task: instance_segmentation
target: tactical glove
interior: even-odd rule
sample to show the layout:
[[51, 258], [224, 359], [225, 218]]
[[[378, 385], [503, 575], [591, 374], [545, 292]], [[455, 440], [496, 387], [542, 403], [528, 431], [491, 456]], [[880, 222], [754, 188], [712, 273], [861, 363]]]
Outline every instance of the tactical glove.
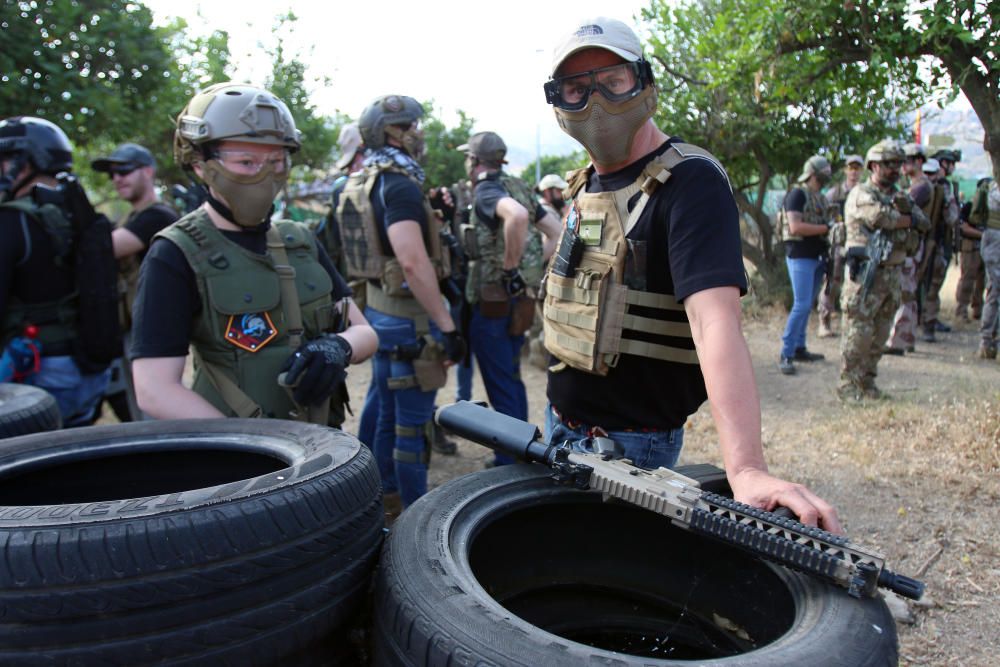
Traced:
[[912, 212], [912, 199], [904, 193], [900, 191], [895, 193], [893, 196], [893, 205], [901, 214], [908, 215]]
[[524, 279], [521, 275], [518, 268], [512, 268], [514, 269], [504, 270], [502, 276], [502, 281], [508, 296], [513, 297], [522, 296], [526, 290], [526, 283]]
[[449, 360], [455, 363], [461, 362], [466, 356], [467, 345], [462, 334], [457, 330], [443, 333], [443, 345], [445, 357]]
[[293, 387], [293, 400], [300, 405], [318, 405], [329, 398], [336, 389], [346, 378], [345, 367], [350, 363], [352, 349], [348, 341], [338, 335], [326, 334], [304, 344], [286, 360], [281, 370], [286, 373], [279, 383]]

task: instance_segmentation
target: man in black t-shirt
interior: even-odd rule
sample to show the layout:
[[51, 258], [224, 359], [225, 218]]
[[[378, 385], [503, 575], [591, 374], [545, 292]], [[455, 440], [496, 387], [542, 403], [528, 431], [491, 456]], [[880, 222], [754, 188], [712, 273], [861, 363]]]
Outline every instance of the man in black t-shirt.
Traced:
[[741, 255], [738, 211], [724, 170], [709, 153], [663, 134], [651, 120], [656, 107], [656, 87], [637, 35], [619, 20], [597, 18], [583, 21], [556, 47], [551, 79], [543, 86], [561, 127], [584, 146], [593, 164], [567, 178], [573, 199], [557, 251], [546, 276], [545, 343], [555, 357], [549, 375], [547, 429], [553, 442], [567, 440], [580, 444], [587, 436], [607, 434], [624, 447], [626, 457], [643, 467], [674, 464], [679, 453], [685, 420], [707, 397], [712, 408], [729, 482], [738, 500], [760, 508], [789, 507], [803, 522], [842, 532], [835, 509], [805, 487], [770, 476], [762, 452], [759, 402], [749, 352], [742, 333], [739, 297], [747, 288]]
[[806, 332], [810, 313], [819, 290], [829, 248], [827, 238], [832, 221], [822, 189], [832, 176], [831, 166], [824, 156], [814, 155], [807, 160], [797, 183], [787, 194], [780, 213], [784, 220], [786, 264], [793, 293], [793, 305], [787, 319], [783, 334], [779, 363], [780, 372], [787, 375], [795, 374], [794, 361], [812, 362], [823, 359], [823, 355], [806, 350]]
[[[112, 231], [112, 242], [115, 257], [118, 261], [121, 276], [122, 326], [126, 350], [130, 342], [131, 309], [137, 287], [139, 267], [153, 236], [176, 220], [178, 216], [175, 210], [158, 199], [155, 186], [156, 163], [151, 151], [137, 144], [127, 143], [119, 146], [110, 156], [92, 161], [92, 168], [96, 171], [106, 173], [111, 180], [119, 196], [130, 204], [131, 209], [125, 221]], [[142, 419], [142, 414], [136, 402], [130, 365], [125, 358], [119, 358], [112, 364], [112, 378], [104, 398], [122, 422]]]

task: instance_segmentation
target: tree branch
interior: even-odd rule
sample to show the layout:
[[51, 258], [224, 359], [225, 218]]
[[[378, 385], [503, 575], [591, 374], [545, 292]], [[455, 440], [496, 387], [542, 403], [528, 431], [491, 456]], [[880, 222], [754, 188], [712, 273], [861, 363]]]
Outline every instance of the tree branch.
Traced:
[[674, 70], [658, 55], [654, 54], [653, 58], [659, 63], [666, 73], [691, 85], [708, 86], [708, 82], [692, 78]]

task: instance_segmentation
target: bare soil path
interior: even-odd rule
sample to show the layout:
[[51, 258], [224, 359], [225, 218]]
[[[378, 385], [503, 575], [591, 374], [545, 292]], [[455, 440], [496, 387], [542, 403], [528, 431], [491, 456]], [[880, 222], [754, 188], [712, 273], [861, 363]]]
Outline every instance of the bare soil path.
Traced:
[[[826, 354], [826, 361], [799, 365], [796, 376], [781, 376], [776, 365], [784, 313], [773, 310], [746, 322], [745, 331], [753, 358], [762, 407], [764, 444], [770, 468], [777, 474], [806, 484], [836, 505], [850, 535], [858, 542], [881, 549], [895, 571], [925, 579], [928, 593], [920, 604], [905, 603], [901, 612], [910, 618], [899, 623], [902, 665], [996, 665], [1000, 659], [1000, 509], [1000, 362], [975, 359], [978, 323], [958, 325], [935, 344], [918, 343], [915, 355], [882, 358], [877, 383], [891, 398], [857, 405], [843, 405], [833, 393], [839, 376], [839, 339], [809, 339], [810, 349]], [[481, 469], [491, 455], [484, 447], [460, 440], [456, 456], [435, 456], [431, 463], [430, 486]], [[689, 419], [681, 463], [721, 462], [707, 405]], [[529, 390], [530, 419], [541, 426], [545, 401], [545, 374], [525, 362], [521, 372]], [[349, 381], [358, 411], [371, 375], [368, 364], [352, 369]], [[942, 313], [951, 314], [957, 270], [953, 267], [942, 293]], [[448, 385], [439, 392], [439, 404], [454, 400], [454, 373]], [[473, 398], [487, 399], [477, 374]], [[346, 430], [356, 432], [357, 416], [347, 422]]]

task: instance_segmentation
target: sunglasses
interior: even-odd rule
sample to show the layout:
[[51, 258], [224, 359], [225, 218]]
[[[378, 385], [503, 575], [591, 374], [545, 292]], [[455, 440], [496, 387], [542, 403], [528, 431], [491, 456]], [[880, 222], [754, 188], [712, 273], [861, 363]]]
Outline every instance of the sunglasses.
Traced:
[[648, 62], [642, 60], [634, 62], [624, 63], [562, 77], [557, 77], [543, 84], [548, 103], [565, 110], [580, 110], [586, 106], [592, 93], [597, 90], [606, 99], [612, 102], [624, 102], [636, 96], [653, 81], [652, 69]]
[[127, 176], [141, 167], [137, 165], [129, 163], [127, 164], [118, 164], [110, 165], [108, 169], [109, 177], [118, 176]]

